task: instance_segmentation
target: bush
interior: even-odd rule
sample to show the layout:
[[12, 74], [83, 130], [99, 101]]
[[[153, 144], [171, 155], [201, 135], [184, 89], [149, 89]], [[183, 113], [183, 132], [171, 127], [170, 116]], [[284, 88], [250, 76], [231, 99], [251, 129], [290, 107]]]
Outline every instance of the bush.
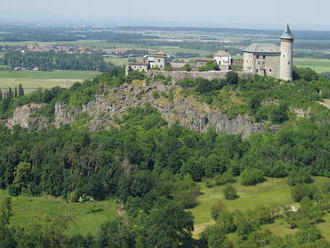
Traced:
[[245, 186], [256, 185], [256, 184], [264, 181], [264, 175], [262, 171], [258, 169], [254, 168], [248, 168], [243, 171], [241, 175], [241, 184]]
[[229, 200], [234, 200], [238, 198], [237, 192], [235, 188], [231, 185], [226, 186], [223, 190], [223, 193], [226, 199]]
[[298, 184], [311, 183], [313, 182], [313, 180], [309, 171], [305, 169], [298, 169], [300, 170], [293, 171], [288, 177], [288, 185], [290, 186], [294, 186]]
[[215, 182], [216, 185], [218, 186], [223, 185], [229, 183], [233, 183], [235, 182], [235, 178], [234, 177], [230, 171], [227, 171], [221, 175], [219, 175], [214, 178]]
[[225, 80], [227, 84], [232, 85], [237, 85], [239, 81], [239, 77], [238, 74], [232, 71], [231, 71], [226, 74], [226, 78]]
[[185, 64], [182, 68], [182, 70], [187, 71], [191, 71], [192, 69], [190, 65], [189, 64]]
[[318, 192], [318, 190], [315, 186], [311, 185], [303, 184], [298, 184], [291, 190], [291, 194], [292, 198], [295, 202], [299, 202], [305, 197], [309, 197], [307, 198], [313, 199], [315, 198]]
[[220, 200], [216, 202], [211, 208], [211, 216], [214, 220], [218, 220], [219, 216], [221, 216], [224, 211], [225, 213], [226, 209], [222, 201], [221, 202]]

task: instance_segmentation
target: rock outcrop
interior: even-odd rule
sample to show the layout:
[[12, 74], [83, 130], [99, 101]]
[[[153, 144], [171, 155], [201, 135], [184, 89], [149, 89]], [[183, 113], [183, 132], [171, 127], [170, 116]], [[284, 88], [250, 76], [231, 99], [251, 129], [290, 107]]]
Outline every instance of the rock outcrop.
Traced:
[[[199, 102], [193, 96], [184, 97], [179, 93], [183, 90], [180, 87], [164, 85], [163, 83], [155, 83], [149, 86], [143, 85], [143, 81], [137, 81], [130, 84], [124, 84], [116, 88], [106, 90], [104, 94], [96, 96], [95, 100], [88, 103], [81, 107], [72, 107], [62, 103], [55, 104], [55, 120], [52, 124], [57, 127], [67, 124], [71, 124], [78, 119], [81, 114], [86, 113], [92, 117], [87, 126], [92, 131], [99, 130], [113, 125], [116, 119], [122, 115], [130, 108], [143, 106], [148, 103], [159, 111], [164, 119], [171, 123], [179, 122], [181, 125], [190, 129], [203, 132], [212, 126], [219, 133], [241, 134], [244, 138], [252, 133], [263, 132], [263, 126], [259, 123], [253, 123], [249, 120], [248, 116], [240, 115], [233, 119], [229, 119], [218, 110], [204, 103]], [[39, 116], [40, 119], [34, 119], [33, 114], [33, 109], [37, 109], [39, 105], [32, 105], [28, 106], [24, 106], [16, 110], [12, 119], [8, 120], [7, 126], [11, 127], [17, 124], [23, 127], [30, 128], [34, 121], [38, 121], [41, 126], [32, 128], [36, 129], [51, 124]]]
[[12, 118], [8, 119], [6, 125], [8, 128], [12, 128], [16, 125], [18, 125], [23, 128], [26, 128], [32, 130], [39, 130], [50, 125], [50, 121], [47, 118], [40, 116], [37, 115], [39, 110], [45, 105], [43, 104], [28, 104], [15, 109]]

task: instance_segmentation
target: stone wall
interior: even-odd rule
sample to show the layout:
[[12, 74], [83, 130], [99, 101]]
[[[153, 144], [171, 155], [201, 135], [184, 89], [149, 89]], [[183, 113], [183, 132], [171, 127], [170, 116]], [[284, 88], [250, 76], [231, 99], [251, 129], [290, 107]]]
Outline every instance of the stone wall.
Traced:
[[[172, 80], [172, 81], [176, 82], [185, 78], [194, 79], [198, 78], [202, 78], [210, 80], [215, 79], [221, 79], [225, 78], [228, 71], [207, 71], [203, 72], [195, 71], [148, 71], [147, 74], [148, 77], [153, 77], [157, 75], [171, 76]], [[238, 76], [244, 77], [252, 74], [240, 72]]]

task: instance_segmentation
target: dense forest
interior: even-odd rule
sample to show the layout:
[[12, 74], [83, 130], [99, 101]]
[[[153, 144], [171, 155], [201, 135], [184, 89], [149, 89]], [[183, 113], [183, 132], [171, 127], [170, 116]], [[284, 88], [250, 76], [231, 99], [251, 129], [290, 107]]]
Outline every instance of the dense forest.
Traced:
[[[12, 197], [23, 195], [37, 196], [45, 194], [75, 202], [94, 200], [115, 199], [124, 207], [116, 220], [104, 223], [96, 236], [78, 236], [69, 237], [64, 234], [65, 223], [51, 223], [45, 228], [36, 225], [32, 230], [10, 226], [10, 220], [13, 213], [10, 199], [4, 201], [0, 215], [0, 247], [178, 247], [237, 247], [241, 248], [276, 247], [330, 247], [314, 224], [321, 222], [324, 215], [330, 210], [329, 187], [316, 188], [310, 185], [312, 176], [330, 176], [330, 124], [317, 122], [321, 117], [296, 119], [291, 117], [288, 108], [299, 102], [307, 104], [321, 98], [328, 95], [329, 81], [308, 70], [298, 70], [290, 92], [281, 92], [289, 86], [273, 79], [261, 78], [239, 79], [236, 74], [229, 74], [225, 80], [213, 81], [201, 84], [199, 79], [179, 82], [186, 92], [212, 104], [217, 104], [217, 93], [229, 89], [243, 92], [247, 100], [247, 111], [253, 116], [285, 126], [278, 131], [252, 135], [244, 140], [239, 135], [218, 134], [212, 129], [202, 133], [189, 130], [177, 124], [168, 125], [157, 110], [148, 105], [131, 109], [120, 118], [112, 129], [92, 132], [85, 128], [85, 118], [78, 120], [76, 124], [59, 128], [49, 127], [37, 132], [16, 127], [10, 131], [5, 126], [0, 126], [0, 189], [7, 189]], [[244, 185], [253, 185], [263, 181], [268, 177], [288, 177], [288, 183], [292, 188], [292, 198], [302, 206], [295, 212], [278, 206], [262, 207], [246, 212], [230, 212], [220, 203], [213, 208], [211, 213], [216, 223], [205, 230], [198, 241], [192, 237], [193, 218], [188, 209], [195, 205], [200, 189], [198, 183], [204, 181], [208, 184], [228, 184], [225, 195], [235, 200], [235, 189], [229, 186], [235, 180]], [[113, 87], [139, 79], [144, 75], [137, 73], [124, 78], [122, 70], [114, 69], [84, 84], [76, 84], [70, 89], [56, 88], [10, 99], [2, 113], [5, 117], [17, 106], [32, 102], [43, 102], [48, 104], [41, 114], [52, 117], [55, 100], [74, 105], [85, 104], [103, 89], [99, 86]], [[276, 218], [283, 218], [297, 233], [284, 238], [280, 238], [262, 229], [262, 225], [274, 222]], [[260, 104], [271, 96], [278, 98], [272, 108]], [[238, 234], [238, 240], [234, 245], [226, 236], [230, 233]], [[296, 90], [300, 85], [302, 92]], [[260, 111], [267, 114], [256, 114]]]
[[108, 71], [113, 65], [110, 63], [106, 63], [101, 55], [77, 54], [72, 54], [49, 52], [28, 52], [12, 51], [5, 54], [3, 58], [0, 59], [0, 63], [6, 65], [13, 67], [11, 68], [19, 67], [26, 68], [31, 70], [36, 67], [43, 71], [60, 70], [76, 70], [99, 71], [104, 72]]

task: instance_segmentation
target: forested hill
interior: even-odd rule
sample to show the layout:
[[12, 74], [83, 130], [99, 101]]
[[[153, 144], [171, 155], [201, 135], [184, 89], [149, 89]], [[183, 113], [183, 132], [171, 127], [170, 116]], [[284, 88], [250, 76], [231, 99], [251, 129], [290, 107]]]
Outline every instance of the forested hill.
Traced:
[[[312, 181], [311, 176], [330, 176], [330, 110], [326, 107], [330, 96], [330, 79], [320, 77], [310, 70], [296, 70], [296, 81], [289, 83], [265, 77], [241, 78], [230, 72], [225, 80], [206, 81], [201, 79], [180, 81], [178, 86], [171, 86], [170, 78], [160, 77], [149, 79], [142, 74], [134, 73], [124, 78], [122, 70], [114, 69], [83, 84], [77, 83], [69, 89], [56, 88], [18, 97], [3, 95], [0, 106], [2, 122], [0, 130], [0, 188], [8, 190], [11, 196], [27, 195], [32, 196], [48, 195], [76, 202], [110, 199], [115, 199], [121, 207], [116, 219], [104, 223], [96, 236], [67, 236], [58, 224], [44, 229], [39, 226], [25, 229], [10, 225], [12, 214], [10, 200], [6, 201], [2, 209], [0, 228], [0, 247], [43, 247], [48, 243], [52, 247], [293, 247], [330, 247], [314, 225], [320, 221], [329, 209], [329, 187], [321, 191], [304, 184]], [[262, 212], [258, 211], [246, 213], [238, 211], [230, 213], [220, 207], [213, 211], [217, 224], [204, 232], [199, 240], [193, 238], [194, 219], [188, 209], [196, 206], [196, 198], [200, 193], [199, 181], [225, 184], [237, 181], [245, 185], [253, 185], [263, 181], [268, 177], [278, 178], [290, 176], [290, 185], [297, 187], [304, 187], [294, 199], [304, 207], [296, 215], [289, 211], [273, 213], [271, 209]], [[275, 218], [282, 218], [298, 231], [284, 239], [262, 230], [261, 225], [275, 222]], [[223, 127], [231, 123], [238, 130], [243, 120], [252, 131], [242, 139], [242, 134]], [[26, 121], [27, 128], [19, 127], [12, 117], [16, 113]], [[237, 235], [234, 242], [229, 238], [228, 233]], [[313, 217], [307, 214], [306, 209], [313, 209]], [[194, 118], [201, 118], [201, 122], [194, 123]], [[305, 232], [314, 234], [305, 238]], [[8, 123], [12, 124], [8, 130]]]

